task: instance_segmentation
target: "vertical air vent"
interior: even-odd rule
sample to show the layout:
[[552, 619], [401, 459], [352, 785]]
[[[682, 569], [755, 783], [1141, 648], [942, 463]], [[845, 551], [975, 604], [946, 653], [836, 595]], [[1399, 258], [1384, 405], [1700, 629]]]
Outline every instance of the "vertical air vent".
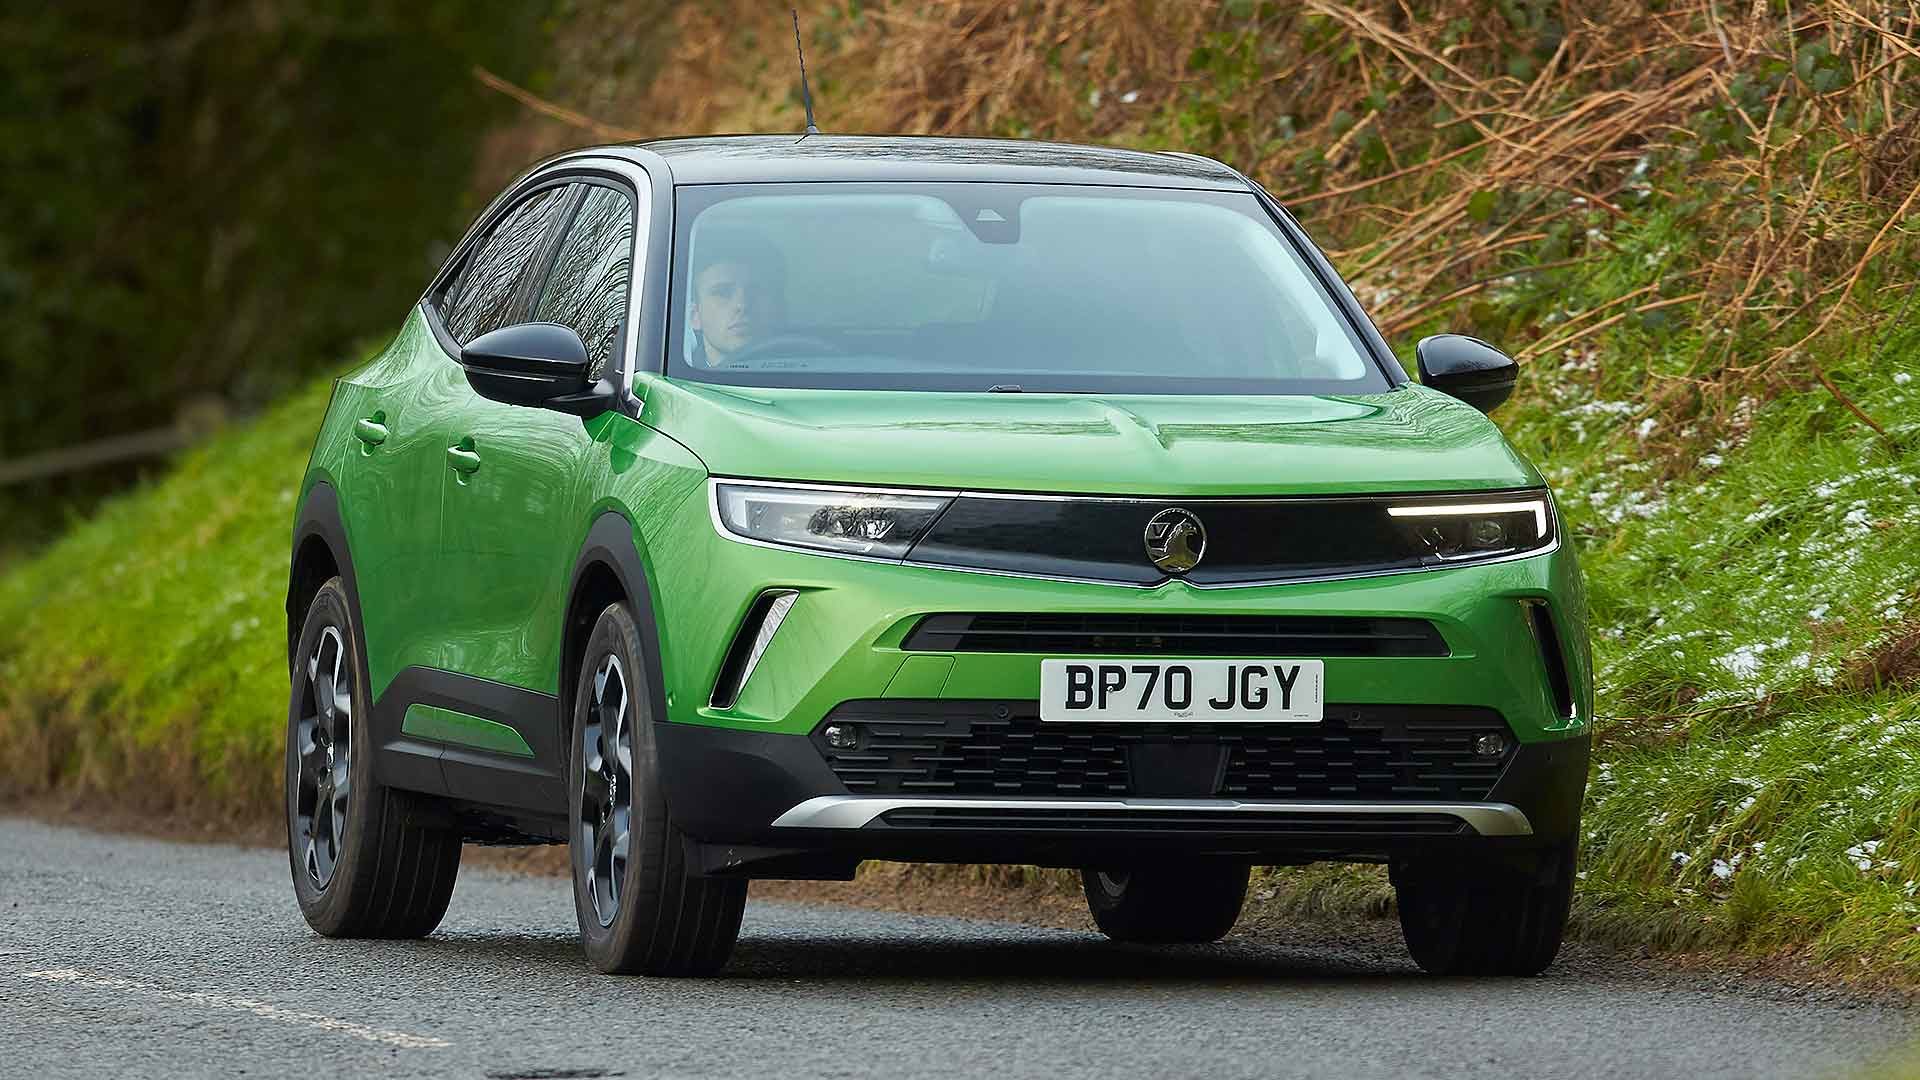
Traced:
[[798, 593], [793, 590], [768, 590], [757, 597], [740, 625], [723, 661], [710, 698], [710, 706], [726, 710], [734, 705], [751, 674], [797, 599]]
[[1549, 606], [1544, 600], [1529, 600], [1521, 602], [1528, 618], [1528, 624], [1541, 656], [1556, 714], [1560, 719], [1571, 720], [1576, 718], [1576, 708], [1562, 644]]

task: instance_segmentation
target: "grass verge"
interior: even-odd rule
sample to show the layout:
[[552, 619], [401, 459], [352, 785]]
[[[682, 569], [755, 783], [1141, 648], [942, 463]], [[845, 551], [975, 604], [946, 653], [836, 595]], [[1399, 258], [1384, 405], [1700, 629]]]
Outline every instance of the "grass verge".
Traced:
[[283, 611], [293, 499], [329, 390], [320, 383], [189, 453], [160, 481], [116, 498], [50, 548], [0, 575], [0, 797], [65, 792], [112, 800], [122, 810], [217, 819], [252, 819], [271, 814], [279, 798], [280, 746], [287, 689]]

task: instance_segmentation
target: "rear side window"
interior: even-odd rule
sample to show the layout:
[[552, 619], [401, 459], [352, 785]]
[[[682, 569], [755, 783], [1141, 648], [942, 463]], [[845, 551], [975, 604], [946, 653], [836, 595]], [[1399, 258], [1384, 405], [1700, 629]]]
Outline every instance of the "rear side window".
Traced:
[[588, 188], [535, 305], [533, 320], [559, 323], [573, 328], [580, 336], [593, 362], [593, 376], [602, 374], [619, 341], [625, 322], [632, 258], [633, 218], [631, 198], [623, 191], [595, 185]]
[[545, 265], [544, 254], [550, 250], [549, 241], [571, 202], [572, 187], [564, 186], [542, 191], [514, 207], [477, 246], [442, 298], [442, 314], [449, 334], [462, 344], [481, 334], [521, 320], [528, 307], [531, 291]]

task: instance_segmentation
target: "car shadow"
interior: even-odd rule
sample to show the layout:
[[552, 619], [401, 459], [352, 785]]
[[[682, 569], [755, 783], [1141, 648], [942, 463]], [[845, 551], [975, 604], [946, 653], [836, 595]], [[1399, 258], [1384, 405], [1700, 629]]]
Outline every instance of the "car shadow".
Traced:
[[[818, 984], [880, 987], [935, 979], [949, 985], [969, 981], [1067, 985], [1151, 983], [1163, 985], [1251, 982], [1331, 983], [1350, 988], [1369, 983], [1408, 983], [1428, 980], [1410, 961], [1380, 956], [1368, 949], [1346, 950], [1337, 942], [1309, 949], [1239, 941], [1200, 946], [1147, 946], [1114, 944], [1089, 933], [991, 926], [979, 929], [944, 927], [923, 937], [897, 931], [874, 933], [759, 927], [748, 924], [719, 980], [739, 983], [807, 981]], [[587, 970], [577, 934], [465, 931], [405, 944], [382, 942], [382, 948], [414, 950], [451, 970], [473, 962], [530, 973], [540, 969], [559, 976]]]
[[1232, 942], [1201, 946], [1147, 946], [1115, 944], [1093, 936], [1041, 931], [1031, 938], [1010, 941], [1003, 932], [974, 937], [950, 932], [923, 941], [891, 936], [820, 935], [743, 936], [721, 978], [744, 980], [797, 978], [871, 981], [877, 979], [1008, 980], [1072, 983], [1107, 982], [1211, 982], [1295, 980], [1400, 980], [1425, 978], [1409, 962], [1402, 967], [1332, 951], [1260, 947]]

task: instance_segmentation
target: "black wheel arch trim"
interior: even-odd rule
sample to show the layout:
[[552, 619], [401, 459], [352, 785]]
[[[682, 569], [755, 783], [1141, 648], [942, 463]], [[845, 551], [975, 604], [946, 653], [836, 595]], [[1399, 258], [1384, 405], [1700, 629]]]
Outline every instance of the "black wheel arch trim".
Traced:
[[[707, 805], [706, 790], [727, 772], [701, 767], [715, 763], [705, 744], [673, 737], [682, 730], [704, 726], [675, 724], [669, 717], [662, 658], [663, 652], [648, 571], [640, 553], [633, 523], [621, 511], [608, 509], [595, 520], [582, 545], [569, 580], [567, 625], [563, 633], [563, 666], [578, 668], [577, 653], [583, 648], [598, 612], [574, 611], [587, 577], [601, 567], [613, 574], [625, 598], [641, 638], [643, 667], [655, 736], [658, 776], [670, 814], [689, 832], [698, 831], [682, 815]], [[562, 729], [564, 752], [571, 755], [572, 688], [577, 672], [562, 670]], [[804, 747], [805, 739], [797, 736], [792, 740]]]
[[632, 521], [617, 509], [602, 511], [588, 531], [568, 578], [568, 600], [563, 631], [559, 679], [562, 729], [570, 729], [577, 652], [584, 646], [599, 612], [576, 610], [588, 577], [599, 569], [611, 572], [627, 602], [642, 640], [645, 655], [641, 658], [648, 687], [649, 704], [656, 722], [666, 719], [667, 707], [659, 636], [648, 572], [638, 550]]
[[[293, 667], [300, 634], [311, 601], [301, 604], [302, 584], [302, 552], [316, 540], [326, 548], [342, 581], [349, 605], [349, 613], [355, 624], [353, 637], [362, 674], [370, 672], [363, 631], [364, 621], [351, 552], [336, 490], [331, 482], [323, 480], [313, 484], [302, 502], [292, 534], [286, 604], [287, 617], [287, 653], [289, 672]], [[313, 582], [313, 592], [325, 582]]]

